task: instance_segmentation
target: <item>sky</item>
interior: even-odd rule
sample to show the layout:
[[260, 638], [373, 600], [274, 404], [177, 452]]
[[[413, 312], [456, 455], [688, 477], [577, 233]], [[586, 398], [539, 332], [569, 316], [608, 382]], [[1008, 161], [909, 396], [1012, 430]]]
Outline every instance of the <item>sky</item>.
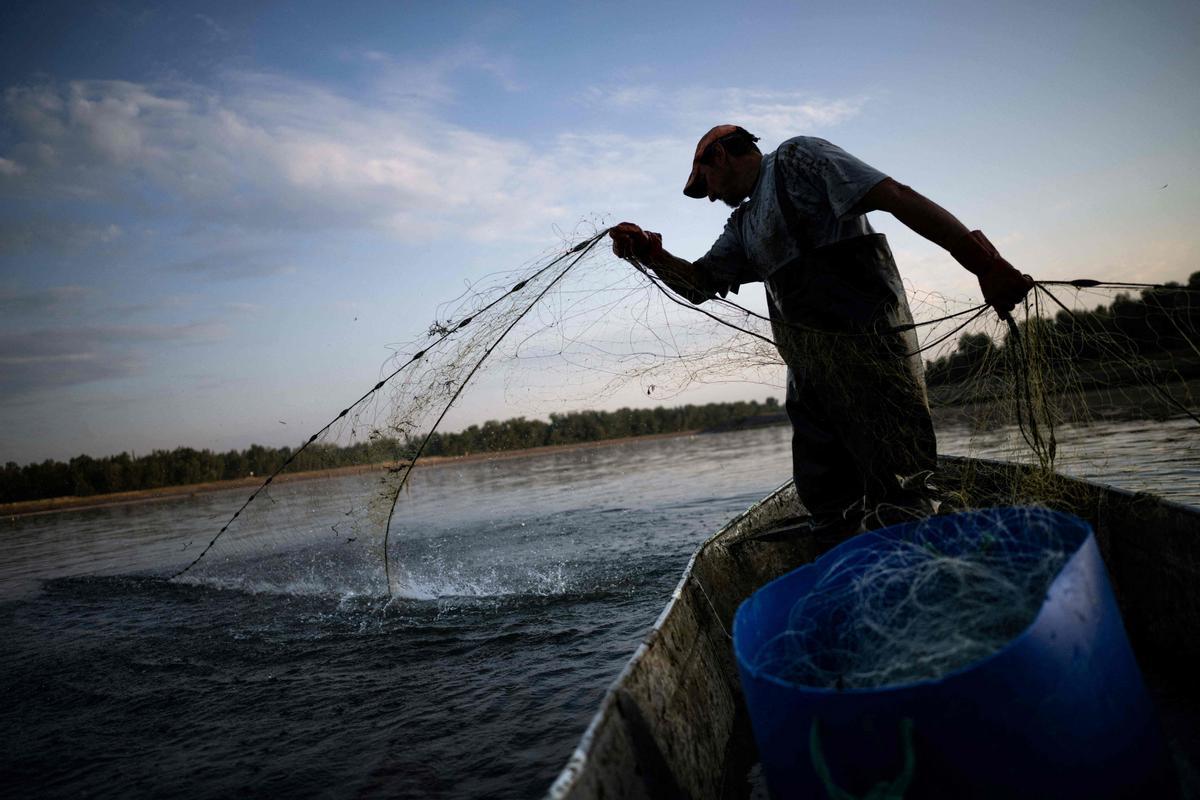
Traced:
[[[0, 463], [189, 446], [216, 449], [296, 443], [375, 381], [393, 343], [413, 340], [468, 281], [527, 263], [585, 220], [632, 221], [663, 233], [666, 248], [687, 259], [701, 256], [719, 233], [730, 209], [682, 195], [695, 142], [711, 125], [734, 122], [761, 136], [765, 152], [794, 135], [820, 135], [946, 207], [971, 228], [981, 228], [1013, 264], [1037, 277], [1180, 282], [1200, 267], [1196, 220], [1200, 218], [1200, 5], [1195, 2], [625, 3], [79, 3], [5, 2], [0, 17]], [[979, 288], [948, 256], [883, 213], [871, 222], [888, 236], [909, 288], [975, 299]], [[456, 420], [460, 424], [527, 413], [467, 392]], [[702, 387], [675, 402], [763, 397], [762, 385]]]

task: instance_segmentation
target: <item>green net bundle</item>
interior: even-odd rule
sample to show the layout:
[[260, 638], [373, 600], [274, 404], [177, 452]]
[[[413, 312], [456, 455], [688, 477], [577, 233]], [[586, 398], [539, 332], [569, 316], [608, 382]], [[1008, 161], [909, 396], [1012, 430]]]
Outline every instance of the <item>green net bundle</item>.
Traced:
[[781, 679], [804, 686], [835, 689], [872, 689], [937, 679], [998, 652], [1033, 622], [1053, 581], [1068, 560], [1071, 548], [1041, 509], [1029, 508], [1016, 520], [980, 532], [973, 517], [959, 527], [951, 524], [953, 516], [919, 524], [902, 537], [878, 541], [874, 547], [855, 550], [822, 566], [820, 577], [810, 591], [793, 606], [785, 629], [762, 645], [752, 659], [756, 668]]

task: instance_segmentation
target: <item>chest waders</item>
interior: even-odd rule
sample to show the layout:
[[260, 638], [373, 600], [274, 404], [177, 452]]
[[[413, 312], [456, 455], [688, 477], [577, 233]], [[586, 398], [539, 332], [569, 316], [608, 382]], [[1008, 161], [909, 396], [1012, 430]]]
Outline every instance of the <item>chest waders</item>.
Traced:
[[[915, 331], [894, 332], [894, 328], [913, 323], [903, 286], [885, 236], [872, 233], [811, 250], [775, 271], [766, 282], [769, 309], [776, 346], [789, 369], [785, 407], [793, 428], [793, 475], [799, 496], [816, 523], [857, 522], [862, 511], [874, 512], [878, 524], [892, 521], [884, 508], [927, 514], [933, 510], [924, 487], [924, 474], [936, 470], [936, 444]], [[807, 238], [781, 179], [776, 181], [777, 198], [790, 234], [802, 241]]]

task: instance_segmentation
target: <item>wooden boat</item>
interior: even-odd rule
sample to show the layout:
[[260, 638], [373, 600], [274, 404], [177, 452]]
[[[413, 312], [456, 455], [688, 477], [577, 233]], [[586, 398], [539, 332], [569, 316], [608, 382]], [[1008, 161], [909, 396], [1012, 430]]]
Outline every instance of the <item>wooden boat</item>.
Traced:
[[[766, 582], [815, 558], [834, 544], [788, 533], [788, 522], [801, 509], [790, 481], [735, 519], [704, 543], [689, 562], [668, 604], [608, 692], [569, 761], [547, 793], [551, 800], [598, 798], [732, 798], [765, 793], [751, 778], [757, 758], [731, 646], [732, 618], [740, 602]], [[1156, 704], [1187, 797], [1200, 797], [1200, 641], [1200, 510], [1154, 497], [1004, 463], [943, 457], [938, 477], [974, 507], [1036, 502], [1081, 516], [1092, 524], [1120, 604], [1125, 625]]]

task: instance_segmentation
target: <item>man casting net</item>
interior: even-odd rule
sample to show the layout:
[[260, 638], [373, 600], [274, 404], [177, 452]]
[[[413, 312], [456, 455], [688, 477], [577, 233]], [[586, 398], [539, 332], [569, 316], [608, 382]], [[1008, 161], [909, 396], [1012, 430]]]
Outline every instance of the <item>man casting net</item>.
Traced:
[[[735, 209], [724, 232], [706, 255], [692, 263], [666, 252], [660, 236], [630, 223], [597, 228], [517, 271], [495, 275], [438, 310], [426, 331], [399, 351], [373, 384], [297, 448], [207, 541], [185, 544], [189, 559], [173, 578], [225, 581], [252, 563], [259, 578], [307, 575], [319, 582], [349, 571], [393, 595], [406, 587], [404, 493], [421, 459], [441, 454], [443, 427], [463, 393], [484, 388], [525, 409], [556, 409], [564, 402], [600, 402], [630, 384], [661, 402], [701, 382], [736, 380], [778, 385], [786, 364], [786, 407], [793, 430], [793, 475], [813, 532], [838, 537], [972, 503], [967, 492], [949, 493], [937, 483], [935, 439], [925, 372], [936, 378], [932, 404], [965, 409], [978, 429], [1013, 424], [1009, 456], [1051, 471], [1057, 454], [1056, 425], [1089, 419], [1088, 391], [1129, 389], [1159, 413], [1191, 415], [1190, 370], [1197, 356], [1196, 286], [1103, 285], [1091, 280], [1037, 283], [1008, 264], [979, 231], [970, 232], [947, 211], [826, 141], [799, 136], [764, 156], [749, 133], [736, 126], [718, 126], [698, 143], [685, 194], [723, 200]], [[985, 303], [955, 302], [936, 293], [905, 288], [884, 237], [872, 231], [865, 214], [887, 210], [912, 229], [942, 246], [978, 279]], [[328, 486], [310, 492], [305, 515], [276, 510], [271, 493], [295, 473], [325, 474]], [[732, 302], [740, 284], [765, 282], [767, 309]], [[1138, 326], [1096, 308], [1131, 310], [1128, 289], [1143, 289]], [[513, 436], [512, 448], [555, 443], [545, 425], [538, 436]], [[639, 268], [633, 271], [606, 256], [609, 236], [615, 253]]]

